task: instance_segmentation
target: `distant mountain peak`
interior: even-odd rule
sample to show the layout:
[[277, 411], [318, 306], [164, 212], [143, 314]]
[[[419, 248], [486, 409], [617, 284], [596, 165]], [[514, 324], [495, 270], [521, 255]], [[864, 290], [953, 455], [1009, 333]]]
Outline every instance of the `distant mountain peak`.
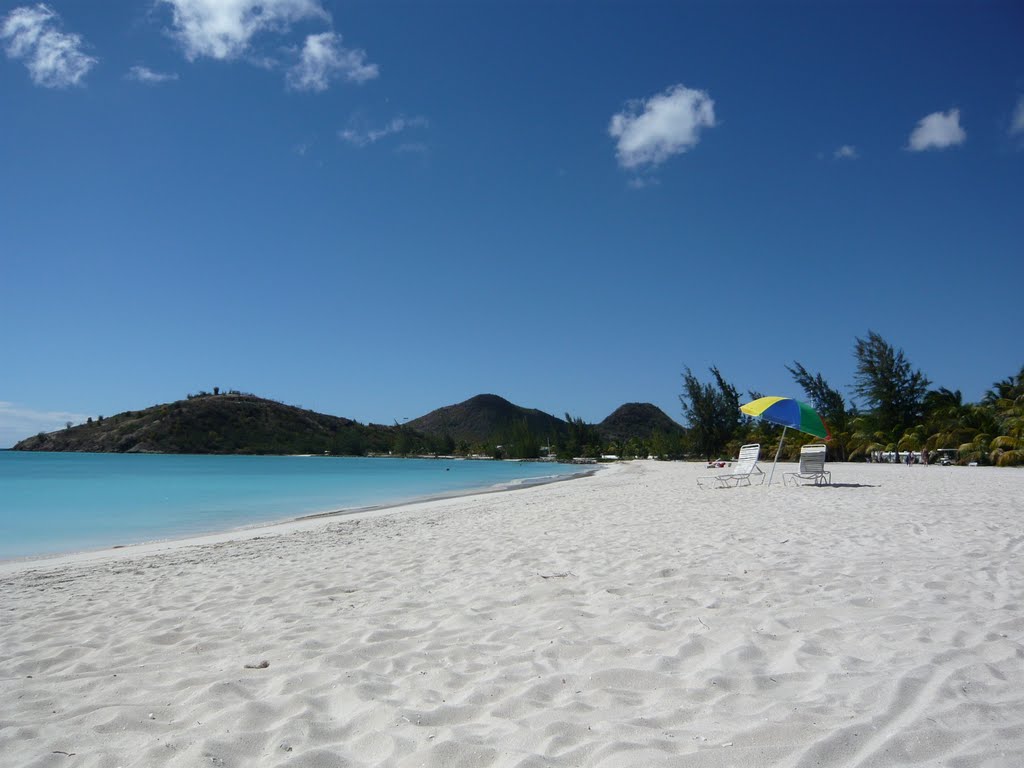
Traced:
[[506, 407], [508, 406], [517, 407], [508, 400], [498, 395], [489, 393], [483, 393], [474, 396], [463, 402], [461, 405], [469, 405], [485, 407]]
[[633, 437], [646, 440], [659, 431], [667, 435], [681, 434], [685, 429], [668, 416], [658, 407], [650, 403], [633, 402], [624, 404], [618, 408], [597, 426], [603, 438], [613, 440], [627, 440]]
[[[127, 412], [24, 439], [13, 448], [17, 450], [88, 452], [227, 453], [257, 454], [324, 453], [349, 456], [367, 453], [403, 453], [452, 451], [453, 442], [488, 447], [518, 439], [525, 427], [539, 445], [556, 445], [572, 431], [565, 421], [543, 411], [520, 406], [495, 393], [482, 393], [456, 404], [439, 408], [400, 426], [363, 425], [349, 419], [322, 414], [236, 391], [224, 393], [201, 393], [182, 400]], [[658, 433], [668, 436], [682, 434], [684, 429], [651, 403], [624, 403], [596, 427], [603, 440], [647, 439]]]
[[408, 422], [408, 426], [429, 435], [448, 436], [455, 440], [473, 443], [485, 442], [494, 438], [518, 423], [525, 422], [531, 431], [540, 436], [564, 432], [566, 426], [565, 421], [539, 410], [523, 408], [496, 394], [485, 393], [474, 396], [460, 403], [443, 407]]

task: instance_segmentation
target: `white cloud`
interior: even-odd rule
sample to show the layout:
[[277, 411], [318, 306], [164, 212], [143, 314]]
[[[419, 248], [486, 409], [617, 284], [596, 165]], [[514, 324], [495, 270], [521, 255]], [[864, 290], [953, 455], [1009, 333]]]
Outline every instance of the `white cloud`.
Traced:
[[658, 166], [672, 156], [692, 149], [699, 141], [701, 128], [715, 126], [714, 103], [706, 92], [687, 88], [680, 83], [645, 101], [631, 101], [625, 110], [613, 116], [608, 129], [611, 136], [617, 139], [616, 154], [621, 167], [629, 169], [641, 166]]
[[855, 159], [859, 157], [856, 147], [852, 145], [841, 145], [833, 154], [834, 159]]
[[58, 31], [59, 16], [45, 4], [38, 4], [33, 7], [25, 6], [16, 8], [7, 15], [0, 26], [0, 40], [4, 40], [6, 52], [9, 58], [23, 60], [34, 83], [43, 87], [62, 88], [79, 84], [92, 67], [96, 65], [97, 59], [84, 53], [82, 36]]
[[178, 74], [174, 73], [162, 73], [154, 71], [144, 66], [137, 65], [130, 68], [129, 72], [125, 76], [127, 79], [142, 83], [155, 85], [165, 82], [178, 80]]
[[0, 447], [9, 447], [21, 440], [39, 433], [53, 431], [64, 427], [69, 420], [74, 424], [85, 422], [87, 415], [61, 411], [39, 411], [13, 403], [0, 401]]
[[1013, 116], [1009, 134], [1013, 136], [1024, 134], [1024, 96], [1020, 96], [1018, 100]]
[[400, 133], [410, 128], [428, 126], [428, 121], [422, 117], [407, 118], [403, 117], [396, 117], [382, 128], [362, 130], [351, 128], [338, 131], [339, 138], [355, 146], [362, 147], [372, 144], [388, 136]]
[[297, 90], [321, 92], [327, 89], [332, 78], [341, 77], [353, 82], [360, 83], [376, 78], [378, 74], [378, 65], [366, 62], [366, 51], [359, 49], [346, 49], [341, 44], [341, 35], [331, 32], [326, 32], [307, 36], [300, 60], [287, 74], [287, 83], [290, 88]]
[[635, 189], [643, 189], [654, 186], [658, 186], [660, 183], [657, 178], [651, 177], [636, 176], [630, 179], [627, 183], [630, 188]]
[[287, 31], [291, 23], [311, 19], [330, 20], [330, 16], [318, 0], [158, 0], [172, 7], [174, 34], [184, 46], [186, 57], [191, 61], [204, 56], [222, 60], [236, 58], [245, 53], [253, 37], [259, 33], [267, 31]]
[[952, 109], [946, 113], [936, 112], [928, 115], [919, 121], [909, 139], [908, 148], [912, 151], [922, 151], [930, 149], [941, 149], [962, 144], [966, 141], [966, 133], [960, 125], [959, 121], [960, 113], [958, 109]]

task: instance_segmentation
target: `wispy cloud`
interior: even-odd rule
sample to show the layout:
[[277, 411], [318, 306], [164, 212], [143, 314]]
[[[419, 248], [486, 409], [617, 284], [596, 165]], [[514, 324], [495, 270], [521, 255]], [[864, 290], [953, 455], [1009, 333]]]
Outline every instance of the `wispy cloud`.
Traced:
[[406, 154], [412, 154], [425, 155], [429, 151], [427, 144], [420, 142], [404, 142], [396, 147], [394, 151], [397, 153]]
[[841, 145], [833, 154], [834, 159], [855, 159], [859, 157], [856, 147], [852, 145]]
[[64, 427], [67, 422], [80, 423], [86, 420], [87, 416], [75, 413], [62, 411], [40, 411], [9, 402], [0, 401], [0, 447], [9, 447], [20, 440], [42, 432], [50, 432]]
[[952, 109], [945, 113], [937, 112], [928, 115], [920, 120], [909, 138], [908, 149], [912, 151], [922, 151], [932, 149], [942, 149], [963, 144], [966, 140], [966, 133], [960, 125], [960, 114], [959, 109]]
[[98, 60], [84, 53], [84, 44], [81, 35], [59, 31], [59, 15], [44, 4], [14, 8], [3, 20], [0, 30], [0, 40], [4, 41], [7, 56], [12, 59], [23, 60], [33, 82], [38, 85], [50, 88], [62, 88], [80, 84], [87, 73], [96, 65]]
[[126, 79], [149, 85], [155, 85], [171, 81], [175, 81], [179, 79], [178, 73], [162, 73], [154, 71], [144, 66], [138, 65], [130, 68], [129, 72], [125, 76]]
[[1009, 132], [1011, 136], [1017, 136], [1024, 135], [1024, 96], [1020, 96], [1013, 115]]
[[339, 138], [357, 147], [364, 147], [375, 143], [385, 138], [402, 132], [411, 128], [425, 127], [429, 124], [426, 118], [420, 117], [397, 117], [381, 128], [367, 129], [347, 128], [338, 132]]
[[191, 61], [203, 57], [225, 60], [238, 58], [246, 52], [253, 37], [260, 33], [269, 31], [286, 32], [294, 22], [317, 19], [329, 22], [330, 16], [318, 0], [158, 0], [173, 9], [173, 34], [183, 45], [186, 57]]
[[627, 183], [630, 188], [639, 190], [654, 186], [658, 186], [660, 183], [657, 178], [653, 177], [636, 176], [630, 179]]
[[715, 126], [714, 102], [706, 92], [687, 88], [680, 83], [646, 100], [635, 100], [628, 103], [625, 109], [612, 117], [608, 130], [610, 135], [617, 140], [616, 153], [621, 168], [657, 167], [671, 157], [691, 149], [699, 142], [701, 129]]
[[327, 89], [332, 79], [343, 78], [352, 82], [362, 83], [377, 77], [379, 73], [377, 65], [367, 61], [366, 52], [361, 49], [348, 49], [341, 46], [342, 36], [332, 31], [308, 36], [301, 53], [300, 61], [287, 73], [287, 86], [294, 90], [321, 92]]

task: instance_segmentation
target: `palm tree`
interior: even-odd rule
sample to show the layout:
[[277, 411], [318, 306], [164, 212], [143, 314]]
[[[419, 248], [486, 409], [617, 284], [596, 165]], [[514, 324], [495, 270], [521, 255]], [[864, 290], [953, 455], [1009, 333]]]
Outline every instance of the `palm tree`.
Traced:
[[960, 445], [973, 440], [978, 431], [966, 423], [970, 407], [963, 403], [962, 393], [958, 390], [952, 391], [943, 387], [929, 392], [924, 397], [924, 431], [928, 434], [923, 446], [931, 451]]
[[850, 431], [847, 444], [848, 460], [866, 460], [872, 452], [897, 450], [897, 446], [900, 439], [900, 432], [898, 427], [889, 430], [879, 429], [876, 420], [868, 412], [856, 415], [850, 421]]
[[989, 453], [987, 458], [993, 464], [1000, 466], [1013, 466], [1024, 465], [1024, 365], [1017, 375], [994, 383], [983, 399], [983, 404], [991, 409], [997, 430], [997, 435], [988, 444]]
[[1021, 369], [1014, 377], [1009, 377], [994, 383], [991, 389], [987, 391], [982, 401], [986, 405], [994, 405], [1000, 400], [1014, 400], [1024, 394], [1024, 365]]
[[919, 451], [927, 446], [927, 442], [928, 438], [926, 429], [924, 425], [919, 425], [905, 431], [897, 443], [897, 449], [903, 451]]

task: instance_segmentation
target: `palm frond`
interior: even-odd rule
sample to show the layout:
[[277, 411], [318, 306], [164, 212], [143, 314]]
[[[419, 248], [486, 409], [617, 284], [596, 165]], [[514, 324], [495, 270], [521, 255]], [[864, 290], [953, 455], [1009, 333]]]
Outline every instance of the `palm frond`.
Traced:
[[995, 438], [990, 442], [989, 447], [994, 450], [1013, 450], [1018, 448], [1018, 441], [1016, 438], [1004, 435], [1002, 435]]
[[1021, 466], [1024, 465], [1024, 450], [1009, 450], [1001, 453], [993, 463], [1001, 467]]

